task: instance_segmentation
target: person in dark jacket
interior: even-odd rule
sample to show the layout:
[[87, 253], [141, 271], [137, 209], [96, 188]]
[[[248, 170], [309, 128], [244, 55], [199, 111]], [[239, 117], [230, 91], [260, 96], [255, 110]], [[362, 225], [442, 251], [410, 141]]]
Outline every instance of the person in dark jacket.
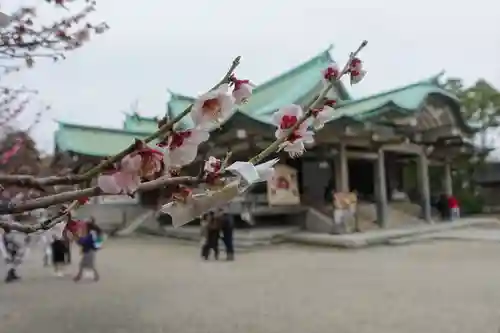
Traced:
[[210, 250], [213, 250], [215, 260], [218, 260], [219, 254], [218, 244], [220, 236], [220, 219], [216, 218], [214, 211], [207, 213], [206, 238], [205, 243], [202, 249], [202, 255], [205, 260], [208, 260], [210, 255]]
[[67, 250], [66, 244], [62, 238], [58, 235], [53, 234], [52, 238], [51, 246], [52, 262], [56, 276], [62, 277], [64, 274], [63, 266], [65, 265], [65, 257]]
[[442, 193], [439, 197], [437, 202], [436, 207], [440, 215], [442, 220], [448, 220], [450, 215], [449, 213], [448, 204], [448, 196], [444, 193]]
[[233, 243], [234, 227], [234, 216], [227, 214], [221, 214], [220, 219], [221, 217], [221, 222], [222, 238], [225, 246], [226, 252], [226, 260], [230, 261], [234, 260], [234, 247]]

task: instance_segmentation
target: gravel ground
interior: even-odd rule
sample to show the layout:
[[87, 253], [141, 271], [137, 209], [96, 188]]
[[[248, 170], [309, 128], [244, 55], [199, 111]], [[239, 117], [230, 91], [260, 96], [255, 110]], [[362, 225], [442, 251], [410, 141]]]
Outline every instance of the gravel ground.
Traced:
[[324, 248], [288, 246], [277, 246], [240, 254], [235, 262], [204, 262], [199, 259], [197, 247], [157, 238], [109, 240], [97, 258], [102, 277], [99, 283], [87, 282], [76, 284], [69, 278], [57, 278], [41, 266], [41, 254], [34, 252], [23, 270], [23, 281], [12, 285], [0, 284], [0, 332], [23, 333], [101, 333], [128, 332], [217, 333], [296, 333], [337, 332], [376, 333], [446, 333], [499, 332], [500, 318], [500, 243], [443, 241], [396, 247], [381, 247], [352, 251], [342, 251]]

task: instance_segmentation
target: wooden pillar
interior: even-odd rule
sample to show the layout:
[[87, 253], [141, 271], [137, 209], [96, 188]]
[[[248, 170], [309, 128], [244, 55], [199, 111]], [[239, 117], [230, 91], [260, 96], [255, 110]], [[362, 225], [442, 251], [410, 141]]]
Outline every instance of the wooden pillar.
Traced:
[[340, 143], [337, 155], [335, 161], [335, 175], [336, 191], [345, 193], [349, 192], [349, 181], [348, 166], [348, 162], [346, 150], [346, 147], [344, 143]]
[[424, 150], [419, 154], [417, 163], [420, 192], [421, 205], [422, 209], [422, 216], [424, 220], [428, 222], [432, 222], [431, 209], [430, 195], [429, 172], [429, 165], [427, 156]]
[[447, 196], [452, 196], [453, 194], [452, 175], [451, 169], [451, 165], [450, 161], [446, 161], [444, 165], [444, 191]]
[[377, 222], [379, 226], [384, 228], [387, 227], [388, 218], [387, 217], [388, 206], [387, 193], [386, 171], [385, 164], [385, 159], [384, 152], [380, 147], [377, 152], [377, 158], [375, 162], [375, 167], [374, 169], [375, 173], [374, 177], [375, 185], [375, 194], [376, 202], [377, 218]]

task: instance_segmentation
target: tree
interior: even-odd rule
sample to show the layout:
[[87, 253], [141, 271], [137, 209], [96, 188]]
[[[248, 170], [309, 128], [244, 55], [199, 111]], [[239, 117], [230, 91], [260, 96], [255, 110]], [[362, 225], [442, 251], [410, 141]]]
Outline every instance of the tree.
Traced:
[[[24, 66], [31, 69], [35, 64], [36, 58], [50, 58], [57, 61], [65, 58], [65, 53], [79, 48], [90, 40], [92, 33], [101, 34], [108, 29], [107, 23], [92, 24], [88, 22], [88, 17], [96, 8], [96, 1], [84, 0], [47, 0], [47, 4], [60, 8], [55, 8], [63, 11], [64, 15], [54, 22], [45, 23], [37, 15], [37, 8], [31, 7], [22, 7], [8, 16], [6, 25], [0, 32], [0, 51], [1, 59], [9, 61], [8, 66], [4, 63], [6, 73], [19, 70]], [[75, 10], [75, 6], [82, 3], [86, 3], [83, 7]]]
[[[0, 12], [0, 80], [9, 74], [34, 67], [39, 59], [51, 59], [56, 62], [65, 59], [67, 53], [78, 49], [91, 39], [93, 34], [102, 34], [109, 28], [104, 21], [93, 25], [89, 20], [89, 16], [96, 8], [96, 2], [88, 0], [47, 0], [38, 7], [21, 7], [11, 13]], [[15, 123], [17, 117], [33, 104], [34, 99], [38, 91], [24, 87], [16, 88], [0, 86], [0, 173], [9, 174], [15, 173], [22, 174], [37, 175], [43, 167], [40, 162], [40, 155], [30, 135], [32, 128], [38, 124], [48, 106], [43, 106], [38, 109], [34, 120], [28, 128], [20, 129]], [[35, 190], [27, 190], [13, 184], [6, 184], [5, 189], [2, 185], [2, 196], [11, 199], [17, 195], [34, 194], [38, 195], [46, 189], [35, 186]], [[54, 20], [47, 21], [43, 16], [37, 15], [37, 11], [42, 6], [48, 6], [58, 18]]]
[[33, 141], [28, 132], [20, 131], [11, 131], [0, 143], [0, 171], [7, 174], [17, 173], [24, 174], [38, 174], [40, 170], [40, 154], [36, 147], [36, 143]]
[[499, 125], [500, 107], [500, 92], [484, 79], [480, 79], [473, 85], [469, 87], [464, 87], [462, 80], [455, 78], [449, 78], [445, 84], [445, 88], [457, 96], [460, 100], [464, 117], [471, 125], [478, 127], [481, 146], [483, 148], [487, 148], [487, 140], [488, 130]]
[[459, 98], [461, 105], [461, 110], [467, 122], [478, 129], [477, 136], [479, 140], [479, 150], [477, 154], [471, 158], [462, 158], [454, 163], [458, 167], [454, 169], [453, 186], [456, 190], [456, 195], [463, 206], [463, 210], [472, 213], [478, 213], [482, 211], [482, 199], [478, 194], [478, 188], [474, 179], [475, 175], [481, 168], [490, 150], [487, 138], [491, 133], [491, 129], [498, 127], [499, 123], [500, 109], [500, 92], [485, 80], [481, 79], [477, 80], [472, 86], [465, 87], [461, 79], [451, 78], [446, 82], [444, 87]]
[[[45, 5], [52, 6], [54, 10], [60, 13], [60, 17], [54, 22], [44, 22], [43, 18], [37, 15], [37, 7], [22, 7], [10, 14], [0, 13], [0, 58], [2, 62], [0, 66], [0, 77], [28, 68], [33, 68], [38, 60], [45, 58], [55, 61], [63, 60], [68, 52], [78, 49], [91, 39], [92, 35], [103, 33], [109, 28], [105, 22], [92, 24], [88, 21], [88, 17], [96, 8], [96, 2], [88, 0], [47, 0]], [[0, 131], [24, 111], [29, 106], [33, 96], [37, 94], [36, 90], [24, 88], [14, 89], [10, 87], [0, 87]]]
[[[333, 105], [337, 102], [326, 98], [327, 94], [337, 81], [349, 74], [352, 84], [359, 83], [366, 73], [362, 67], [362, 61], [356, 56], [368, 44], [365, 40], [356, 51], [350, 54], [349, 60], [341, 70], [334, 63], [323, 71], [324, 85], [321, 93], [303, 107], [296, 105], [285, 106], [276, 112], [274, 118], [277, 128], [275, 141], [265, 149], [246, 162], [237, 162], [229, 165], [230, 152], [223, 161], [211, 156], [205, 162], [203, 168], [197, 176], [180, 176], [181, 168], [192, 163], [196, 158], [199, 144], [209, 139], [209, 130], [221, 126], [223, 120], [228, 118], [239, 104], [243, 104], [251, 97], [253, 86], [248, 80], [240, 80], [235, 77], [234, 72], [240, 62], [240, 57], [235, 58], [231, 66], [220, 82], [199, 98], [174, 119], [161, 119], [158, 124], [158, 131], [142, 141], [137, 140], [128, 147], [115, 155], [103, 160], [99, 164], [83, 173], [39, 178], [28, 175], [0, 175], [0, 184], [42, 188], [55, 185], [83, 184], [97, 177], [97, 186], [61, 192], [31, 200], [16, 202], [8, 202], [0, 207], [0, 214], [14, 214], [71, 202], [68, 206], [61, 206], [59, 212], [46, 221], [29, 225], [17, 223], [13, 221], [0, 221], [0, 227], [5, 227], [29, 233], [42, 229], [47, 229], [64, 220], [72, 210], [86, 203], [89, 197], [110, 194], [127, 194], [132, 196], [139, 191], [147, 191], [169, 187], [173, 188], [171, 201], [161, 209], [172, 216], [174, 225], [182, 225], [211, 209], [225, 204], [271, 171], [276, 159], [262, 163], [268, 156], [277, 151], [283, 150], [293, 157], [301, 156], [305, 149], [304, 145], [313, 141], [313, 132], [309, 130], [310, 125], [319, 130], [323, 124], [334, 116]], [[190, 186], [205, 182], [213, 186], [209, 193], [193, 196]], [[186, 116], [191, 116], [197, 127], [190, 129], [174, 129], [174, 125]], [[147, 145], [156, 139], [160, 142], [154, 148]]]

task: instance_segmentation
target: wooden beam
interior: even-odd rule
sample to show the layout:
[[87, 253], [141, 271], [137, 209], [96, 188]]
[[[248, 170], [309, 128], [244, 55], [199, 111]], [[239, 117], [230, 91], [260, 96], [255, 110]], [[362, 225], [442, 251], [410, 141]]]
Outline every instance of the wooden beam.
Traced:
[[392, 144], [383, 144], [382, 142], [382, 148], [384, 151], [388, 151], [406, 153], [420, 154], [424, 152], [424, 148], [422, 146], [412, 143], [402, 142], [404, 143]]
[[375, 160], [378, 158], [378, 154], [374, 152], [365, 152], [351, 151], [347, 151], [346, 154], [348, 159], [358, 159], [371, 160]]
[[452, 125], [445, 125], [443, 126], [435, 127], [421, 132], [421, 142], [435, 142], [440, 139], [456, 137], [459, 137], [464, 135], [462, 131], [456, 127]]

